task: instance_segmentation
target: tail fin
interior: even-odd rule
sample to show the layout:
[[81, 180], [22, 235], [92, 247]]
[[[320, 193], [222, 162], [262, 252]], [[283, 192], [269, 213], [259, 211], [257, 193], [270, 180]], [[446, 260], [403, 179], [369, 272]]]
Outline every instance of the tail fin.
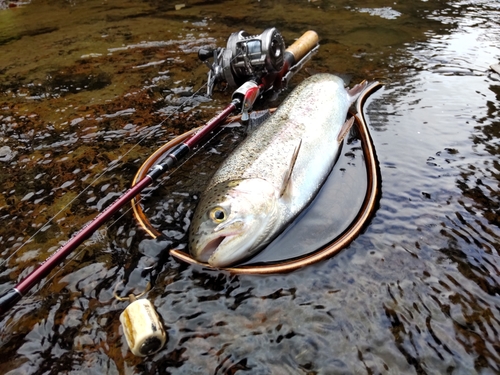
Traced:
[[361, 83], [357, 84], [352, 88], [348, 90], [348, 93], [350, 97], [350, 104], [355, 103], [361, 93], [367, 88], [368, 84], [369, 83], [365, 80], [364, 79]]

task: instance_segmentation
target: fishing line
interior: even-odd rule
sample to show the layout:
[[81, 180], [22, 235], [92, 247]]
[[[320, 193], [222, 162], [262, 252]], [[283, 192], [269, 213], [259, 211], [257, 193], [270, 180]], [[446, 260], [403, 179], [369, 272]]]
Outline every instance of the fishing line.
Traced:
[[[32, 290], [28, 296], [32, 296], [35, 294], [51, 281], [59, 274], [73, 261], [85, 250], [86, 250], [88, 246], [88, 241], [93, 241], [90, 239], [86, 240], [81, 246], [81, 250], [74, 255], [62, 266], [52, 275], [45, 280], [39, 287], [36, 291]], [[105, 227], [106, 232], [109, 229], [128, 213], [132, 209], [130, 207], [112, 222]], [[169, 176], [181, 167], [180, 166], [171, 172]]]
[[[82, 248], [58, 269], [54, 274], [47, 278], [44, 282], [40, 284], [36, 291], [32, 290], [27, 296], [32, 297], [42, 289], [46, 285], [50, 282], [64, 270], [69, 264], [77, 259], [88, 247], [88, 241], [91, 241], [91, 238], [81, 245]], [[192, 158], [200, 152], [208, 144], [220, 134], [225, 129], [222, 126], [219, 130], [202, 145], [195, 150], [178, 166], [174, 169], [166, 176], [157, 182], [157, 186], [161, 186], [165, 181], [185, 164]], [[131, 204], [129, 208], [123, 211], [120, 216], [115, 219], [115, 220], [105, 227], [105, 230], [108, 230], [125, 216], [133, 209]], [[144, 195], [140, 195], [139, 199], [135, 202], [135, 206], [139, 204], [142, 200], [150, 197], [153, 193], [152, 191], [150, 194]], [[127, 249], [126, 253], [130, 252]]]
[[[11, 254], [2, 262], [0, 263], [0, 267], [4, 266], [14, 256], [23, 248], [34, 239], [37, 235], [43, 231], [48, 230], [50, 224], [63, 212], [76, 200], [82, 196], [86, 192], [95, 184], [116, 165], [109, 165], [99, 174], [75, 197], [71, 200], [49, 219], [32, 235], [25, 241]], [[182, 103], [170, 114], [158, 124], [158, 128], [159, 128], [174, 115], [176, 114], [188, 103], [203, 89], [209, 84], [206, 81], [204, 84]], [[154, 133], [145, 135], [125, 153], [109, 164], [112, 164], [121, 160], [131, 152], [147, 138], [154, 135]], [[243, 53], [240, 51], [231, 59], [230, 64]]]
[[[254, 62], [244, 52], [249, 50], [247, 45], [265, 42], [265, 47], [258, 52], [267, 59], [273, 52], [272, 43], [276, 44], [280, 54], [274, 57], [280, 57], [285, 42], [275, 28], [269, 28], [258, 36], [249, 36], [243, 31], [231, 34], [227, 48], [208, 51], [199, 51], [198, 57], [209, 66], [208, 81], [197, 90], [186, 100], [182, 102], [163, 120], [157, 125], [152, 126], [153, 131], [146, 133], [122, 155], [110, 163], [74, 198], [67, 203], [38, 229], [5, 259], [0, 266], [5, 265], [41, 232], [47, 231], [64, 211], [98, 182], [106, 174], [118, 166], [120, 161], [138, 147], [143, 141], [156, 133], [158, 129], [189, 103], [206, 86], [209, 97], [214, 86], [221, 81], [231, 86], [238, 86], [238, 80], [245, 82], [233, 93], [231, 103], [200, 128], [194, 129], [167, 143], [150, 157], [136, 175], [141, 175], [144, 169], [149, 169], [147, 176], [139, 181], [133, 180], [133, 185], [102, 210], [98, 210], [98, 215], [73, 234], [68, 241], [60, 241], [61, 245], [56, 251], [12, 288], [0, 296], [0, 311], [2, 315], [10, 309], [38, 283], [40, 290], [66, 267], [68, 263], [62, 261], [80, 245], [84, 245], [78, 253], [71, 258], [70, 262], [81, 256], [82, 252], [88, 250], [93, 238], [99, 242], [98, 234], [102, 233], [99, 229], [133, 199], [134, 203], [113, 222], [105, 225], [107, 229], [111, 227], [132, 209], [137, 210], [144, 202], [141, 197], [151, 196], [156, 189], [145, 190], [150, 184], [181, 161], [181, 165], [169, 173], [169, 177], [192, 158], [193, 154], [185, 161], [180, 160], [189, 155], [191, 150], [196, 151], [195, 155], [223, 130], [213, 131], [235, 110], [241, 111], [245, 121], [255, 101], [266, 91], [274, 87], [276, 93], [282, 90], [288, 81], [319, 48], [317, 32], [310, 30], [305, 33], [285, 51], [283, 59], [275, 61], [278, 65], [268, 63], [261, 65], [262, 58]], [[220, 69], [232, 67], [232, 62], [243, 53], [245, 69], [237, 73], [232, 72], [232, 76], [222, 76]], [[187, 141], [172, 149], [171, 153], [158, 164], [154, 165], [162, 155], [164, 150], [185, 137], [189, 137]], [[126, 310], [146, 308], [141, 304], [138, 308], [137, 299]], [[229, 51], [233, 57], [228, 64], [227, 57], [222, 59], [223, 51]], [[235, 57], [231, 49], [238, 47], [240, 42], [246, 47], [237, 48], [238, 52]], [[214, 134], [208, 142], [202, 142], [209, 132]], [[213, 53], [214, 63], [208, 65], [209, 53]], [[127, 337], [127, 343], [135, 342], [134, 337]], [[51, 271], [59, 266], [59, 270], [50, 276]], [[145, 315], [143, 310], [136, 313]], [[161, 346], [166, 340], [163, 336]], [[138, 355], [145, 355], [141, 350]], [[33, 292], [28, 295], [32, 296], [37, 292]]]
[[[192, 158], [198, 154], [201, 150], [221, 133], [225, 129], [222, 127], [209, 139], [205, 143], [199, 147], [194, 151], [179, 165], [174, 169], [166, 176], [158, 180], [157, 181], [155, 186], [160, 186], [165, 183], [166, 180], [171, 176]], [[151, 197], [153, 193], [153, 190], [148, 194], [141, 194], [137, 200], [135, 200], [133, 205], [132, 205], [126, 210], [114, 221], [110, 225], [106, 227], [108, 229], [112, 226], [127, 214], [144, 199]], [[170, 150], [166, 150], [165, 153], [168, 151]]]
[[[193, 152], [179, 165], [168, 174], [169, 175], [156, 182], [158, 186], [162, 185], [166, 179], [172, 175], [197, 154], [210, 142], [215, 138], [223, 131], [224, 127], [221, 127], [216, 133]], [[65, 209], [75, 200], [88, 189], [103, 175], [109, 171], [113, 167], [108, 167], [99, 175], [76, 197], [51, 218], [40, 230], [52, 221], [59, 214]], [[160, 126], [178, 112], [205, 87], [209, 84], [206, 81], [202, 86], [188, 98], [185, 102], [180, 104], [168, 117], [157, 125]], [[129, 153], [137, 146], [149, 136], [146, 135], [141, 139], [127, 152], [115, 160], [119, 161]], [[126, 210], [114, 221], [105, 228], [108, 229], [127, 214], [133, 208], [131, 207]], [[134, 206], [138, 205], [142, 199], [150, 197], [152, 193], [148, 195], [141, 195], [139, 199], [135, 202]], [[231, 60], [230, 63], [234, 61], [244, 52], [238, 51]], [[38, 233], [37, 231], [26, 243], [34, 237]], [[20, 248], [16, 250], [16, 252], [21, 249]], [[6, 261], [12, 256], [11, 255]]]
[[45, 282], [40, 283], [39, 288], [35, 291], [36, 290], [32, 290], [25, 296], [29, 297], [32, 297], [40, 291], [46, 285], [51, 281], [64, 270], [68, 264], [75, 260], [76, 258], [86, 250], [88, 245], [84, 244], [83, 244], [82, 248], [74, 255], [70, 259], [51, 276], [46, 278]]
[[[214, 139], [225, 129], [222, 127], [217, 131], [211, 137], [200, 146], [193, 151], [193, 152], [165, 177], [157, 181], [157, 186], [161, 186], [164, 182], [192, 158], [204, 149], [206, 145], [210, 143]], [[52, 275], [43, 282], [36, 291], [31, 291], [28, 296], [33, 296], [46, 285], [54, 279], [58, 275], [72, 262], [77, 259], [82, 252], [87, 249], [89, 239], [82, 245], [82, 249], [73, 256]], [[6, 259], [2, 265], [4, 264], [38, 233], [62, 212], [65, 208], [71, 204], [72, 200], [68, 205], [63, 208], [57, 213], [29, 239], [24, 243], [11, 255]], [[175, 114], [199, 92], [208, 84], [205, 83], [187, 100], [178, 107], [178, 108], [158, 125], [161, 125]], [[128, 209], [122, 211], [121, 215], [104, 228], [108, 230], [119, 221], [133, 209], [131, 204]], [[95, 178], [74, 200], [76, 199], [87, 190], [100, 178], [107, 172], [108, 172], [111, 167], [109, 167]], [[150, 197], [153, 193], [152, 191], [150, 194], [142, 195], [134, 202], [134, 206], [140, 204], [142, 200]], [[149, 136], [145, 136], [127, 152], [116, 160], [120, 160], [125, 156], [135, 147], [147, 138]]]
[[[125, 153], [112, 162], [99, 174], [74, 198], [63, 207], [49, 219], [31, 236], [25, 241], [10, 255], [0, 264], [0, 266], [4, 266], [8, 262], [24, 247], [34, 239], [39, 233], [48, 229], [50, 224], [77, 199], [80, 197], [93, 186], [107, 173], [116, 166], [116, 162], [120, 161], [146, 139], [154, 134], [154, 131], [153, 134], [146, 134]], [[67, 262], [57, 271], [43, 282], [36, 291], [31, 291], [29, 296], [32, 296], [40, 290], [64, 270], [68, 264], [76, 259], [83, 251], [87, 249], [88, 245], [84, 243], [82, 249]], [[176, 114], [185, 106], [203, 89], [209, 84], [206, 82], [188, 98], [182, 103], [171, 113], [163, 120], [156, 126], [160, 129], [162, 125]], [[222, 129], [217, 132], [184, 161], [168, 175], [170, 176], [201, 150], [214, 138], [222, 131]], [[105, 228], [108, 229], [129, 212], [133, 208], [129, 206], [129, 209], [124, 212], [114, 221]], [[135, 205], [139, 204], [143, 197], [142, 194], [135, 204]], [[240, 54], [239, 53], [231, 59], [231, 62], [235, 60]], [[159, 181], [160, 186], [166, 178]], [[152, 194], [143, 196], [147, 197]]]
[[[38, 234], [49, 229], [49, 225], [76, 200], [92, 187], [107, 173], [116, 165], [109, 165], [99, 174], [75, 197], [71, 200], [49, 219], [32, 235], [25, 241], [11, 254], [0, 264], [0, 266], [4, 266], [14, 256], [26, 245], [31, 242]], [[186, 100], [182, 103], [166, 118], [158, 124], [158, 128], [159, 128], [174, 115], [176, 114], [200, 92], [207, 84], [206, 82]], [[154, 135], [154, 133], [145, 135], [125, 153], [109, 164], [113, 164], [121, 160], [130, 153], [146, 139]]]
[[[89, 239], [81, 245], [81, 249], [68, 260], [55, 272], [51, 276], [46, 278], [39, 286], [36, 290], [31, 290], [25, 297], [32, 297], [45, 287], [49, 283], [57, 277], [69, 264], [77, 259], [89, 246], [88, 242], [93, 240]], [[165, 177], [157, 181], [157, 186], [161, 186], [171, 176], [191, 159], [199, 153], [214, 139], [224, 131], [225, 127], [223, 126], [201, 145], [195, 149], [192, 153]], [[106, 232], [108, 230], [119, 221], [134, 208], [131, 204], [128, 209], [122, 211], [121, 215], [108, 225], [105, 228]], [[139, 205], [143, 199], [149, 198], [153, 194], [153, 190], [148, 194], [143, 194], [134, 202], [134, 206]], [[205, 83], [197, 92], [201, 90], [206, 85]], [[14, 252], [4, 263], [15, 254]], [[60, 212], [53, 216], [56, 217]], [[140, 140], [140, 142], [144, 140], [144, 138]], [[125, 253], [129, 253], [128, 249]], [[44, 225], [50, 224], [48, 222]], [[22, 248], [20, 247], [16, 252]], [[163, 122], [167, 120], [166, 118]]]

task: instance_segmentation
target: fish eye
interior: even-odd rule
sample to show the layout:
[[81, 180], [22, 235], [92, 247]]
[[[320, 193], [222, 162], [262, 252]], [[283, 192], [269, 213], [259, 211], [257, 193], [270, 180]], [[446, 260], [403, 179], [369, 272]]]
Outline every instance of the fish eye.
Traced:
[[216, 223], [220, 223], [226, 220], [227, 215], [226, 214], [225, 210], [221, 207], [214, 207], [210, 212], [210, 218]]

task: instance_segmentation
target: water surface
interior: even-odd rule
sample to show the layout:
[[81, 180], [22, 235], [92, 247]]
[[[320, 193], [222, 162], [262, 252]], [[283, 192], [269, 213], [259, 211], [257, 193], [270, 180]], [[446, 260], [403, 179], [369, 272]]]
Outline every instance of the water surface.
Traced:
[[[500, 61], [500, 7], [497, 2], [477, 1], [307, 1], [193, 1], [179, 11], [170, 3], [151, 1], [40, 1], [0, 11], [0, 258], [0, 291], [9, 289], [129, 186], [133, 176], [147, 156], [168, 139], [208, 120], [230, 100], [230, 93], [217, 93], [211, 101], [198, 94], [186, 101], [205, 81], [206, 68], [197, 60], [197, 48], [224, 44], [229, 34], [242, 28], [254, 34], [275, 25], [289, 44], [309, 28], [317, 31], [321, 39], [320, 51], [307, 66], [310, 72], [335, 72], [353, 82], [380, 79], [386, 86], [371, 99], [366, 112], [381, 168], [382, 192], [378, 209], [362, 235], [336, 257], [290, 274], [266, 276], [237, 276], [192, 267], [169, 259], [164, 250], [169, 242], [183, 240], [195, 202], [175, 189], [164, 201], [168, 241], [152, 241], [137, 226], [128, 211], [92, 238], [0, 321], [1, 373], [16, 374], [102, 373], [209, 374], [494, 374], [500, 372], [500, 260], [498, 251], [499, 229], [499, 135], [500, 76], [488, 67]], [[128, 303], [115, 301], [112, 289], [122, 279], [124, 292], [143, 289], [149, 277], [143, 270], [152, 265], [155, 285], [148, 297], [158, 310], [170, 337], [164, 349], [149, 359], [135, 358], [127, 349], [118, 317]], [[203, 188], [202, 179], [192, 178], [192, 196]], [[302, 70], [292, 83], [292, 87], [309, 74]], [[192, 172], [204, 176], [210, 171], [199, 168]], [[178, 113], [173, 112], [181, 103], [186, 106]]]

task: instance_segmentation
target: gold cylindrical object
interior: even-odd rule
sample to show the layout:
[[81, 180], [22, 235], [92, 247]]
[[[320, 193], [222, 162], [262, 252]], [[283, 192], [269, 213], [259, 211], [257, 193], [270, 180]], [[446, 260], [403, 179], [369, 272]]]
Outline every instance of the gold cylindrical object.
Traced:
[[296, 62], [300, 61], [302, 58], [318, 44], [319, 38], [318, 34], [314, 30], [310, 30], [305, 32], [302, 36], [286, 49], [286, 51], [291, 53], [294, 57]]

